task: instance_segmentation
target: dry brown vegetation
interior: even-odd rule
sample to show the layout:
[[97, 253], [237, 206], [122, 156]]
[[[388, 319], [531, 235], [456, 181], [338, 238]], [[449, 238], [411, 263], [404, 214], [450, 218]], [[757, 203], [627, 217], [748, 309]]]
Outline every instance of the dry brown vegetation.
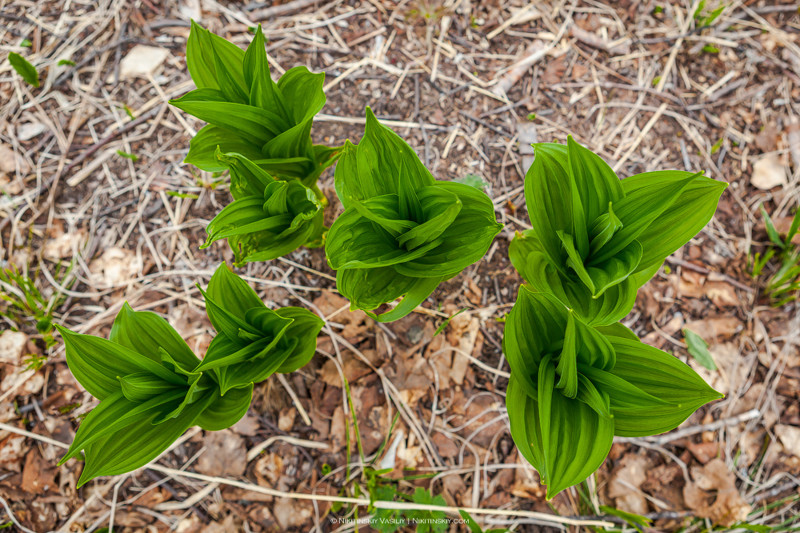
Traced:
[[[305, 305], [327, 319], [313, 363], [295, 374], [258, 385], [250, 413], [230, 430], [214, 433], [191, 430], [152, 467], [75, 489], [81, 462], [56, 467], [63, 446], [95, 401], [71, 378], [59, 341], [49, 348], [30, 311], [18, 313], [0, 301], [0, 341], [0, 517], [20, 531], [92, 531], [105, 526], [132, 531], [348, 531], [354, 524], [334, 521], [328, 496], [353, 495], [364, 465], [356, 451], [353, 412], [366, 457], [379, 450], [394, 479], [409, 473], [433, 476], [398, 484], [407, 495], [419, 486], [472, 513], [485, 526], [531, 531], [587, 529], [592, 521], [632, 530], [603, 506], [650, 517], [652, 531], [735, 530], [738, 524], [791, 528], [800, 512], [800, 316], [794, 301], [774, 309], [762, 292], [765, 277], [750, 277], [748, 259], [768, 245], [760, 205], [785, 229], [800, 200], [800, 20], [795, 3], [733, 0], [707, 28], [702, 21], [719, 3], [692, 1], [600, 1], [352, 0], [249, 3], [208, 0], [0, 1], [0, 263], [33, 279], [55, 321], [81, 332], [105, 335], [123, 302], [165, 315], [200, 355], [213, 334], [195, 283], [205, 284], [219, 261], [232, 259], [224, 242], [200, 252], [206, 224], [228, 200], [225, 179], [182, 164], [191, 137], [202, 124], [166, 104], [192, 87], [183, 58], [190, 17], [244, 47], [249, 27], [262, 23], [274, 73], [302, 64], [326, 73], [328, 103], [315, 128], [316, 141], [333, 145], [360, 138], [366, 104], [413, 145], [436, 177], [447, 180], [474, 174], [485, 180], [504, 230], [483, 260], [439, 288], [419, 311], [393, 324], [377, 325], [338, 295], [322, 249], [302, 249], [282, 260], [250, 265], [242, 271], [271, 305]], [[627, 322], [646, 341], [687, 361], [727, 398], [702, 408], [674, 433], [650, 438], [619, 439], [597, 476], [547, 503], [535, 471], [516, 453], [503, 408], [508, 369], [501, 352], [502, 318], [514, 301], [520, 280], [507, 259], [508, 240], [529, 225], [521, 188], [533, 141], [564, 141], [568, 133], [607, 159], [622, 176], [659, 168], [699, 170], [730, 184], [712, 223], [675, 256], [643, 290]], [[718, 370], [708, 371], [689, 358], [681, 332], [686, 327], [706, 339]], [[4, 58], [8, 51], [18, 51], [37, 67], [43, 85], [36, 90], [22, 81]], [[330, 170], [322, 179], [323, 190], [337, 207]], [[19, 286], [5, 282], [0, 288], [9, 299], [20, 295]], [[433, 335], [444, 319], [461, 309], [440, 335]]]

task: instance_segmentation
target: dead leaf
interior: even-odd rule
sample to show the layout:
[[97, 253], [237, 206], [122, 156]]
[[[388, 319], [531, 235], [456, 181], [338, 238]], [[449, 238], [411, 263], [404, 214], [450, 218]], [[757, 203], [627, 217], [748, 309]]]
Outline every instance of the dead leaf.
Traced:
[[287, 531], [291, 528], [298, 528], [312, 518], [313, 512], [312, 504], [307, 501], [298, 500], [287, 498], [277, 498], [272, 511], [273, 515], [280, 526], [282, 531]]
[[18, 168], [19, 172], [23, 176], [30, 172], [30, 167], [23, 157], [15, 152], [12, 148], [5, 144], [0, 143], [0, 173], [6, 173], [10, 175], [15, 175]]
[[685, 327], [698, 334], [710, 344], [717, 342], [722, 339], [731, 337], [743, 329], [743, 324], [737, 317], [712, 317], [693, 321], [686, 323]]
[[705, 295], [719, 308], [735, 306], [739, 304], [739, 300], [736, 294], [734, 287], [729, 283], [722, 281], [708, 281], [704, 287]]
[[47, 130], [47, 126], [40, 122], [28, 122], [18, 126], [17, 131], [17, 139], [23, 142], [31, 139], [39, 135]]
[[259, 422], [257, 417], [248, 413], [237, 422], [232, 428], [234, 432], [244, 436], [255, 436], [260, 426]]
[[147, 46], [143, 45], [136, 45], [125, 56], [120, 63], [119, 73], [121, 81], [137, 77], [146, 78], [153, 75], [170, 54], [169, 50], [165, 48]]
[[42, 458], [37, 448], [33, 448], [27, 453], [25, 464], [22, 475], [21, 489], [35, 495], [40, 495], [56, 487], [55, 480], [56, 468], [50, 468], [51, 465]]
[[684, 499], [688, 507], [694, 511], [698, 517], [708, 518], [717, 524], [728, 527], [739, 521], [746, 519], [751, 509], [750, 505], [742, 498], [735, 484], [735, 477], [721, 459], [715, 458], [703, 467], [691, 467], [691, 474], [694, 482], [688, 483], [684, 488]]
[[228, 429], [216, 432], [208, 432], [204, 439], [205, 452], [201, 455], [196, 464], [196, 470], [201, 473], [214, 476], [223, 476], [230, 475], [235, 476], [243, 474], [247, 465], [245, 444], [243, 439]]
[[292, 430], [294, 423], [296, 417], [297, 411], [295, 407], [282, 408], [279, 414], [278, 421], [278, 428], [282, 431], [288, 432]]
[[25, 333], [7, 330], [0, 334], [0, 362], [17, 366], [21, 365], [21, 359], [24, 353], [28, 338]]
[[619, 510], [642, 515], [648, 512], [647, 500], [641, 488], [642, 483], [646, 480], [647, 472], [652, 465], [649, 459], [644, 455], [629, 453], [623, 457], [612, 472], [608, 487], [608, 496], [615, 499], [615, 505]]
[[102, 256], [92, 261], [90, 265], [90, 270], [97, 283], [103, 288], [114, 288], [126, 285], [141, 273], [143, 266], [142, 259], [133, 252], [129, 250], [116, 247], [111, 247], [106, 250]]
[[783, 424], [778, 424], [774, 426], [774, 431], [787, 453], [800, 458], [800, 427]]
[[717, 456], [719, 448], [719, 442], [704, 442], [698, 443], [690, 442], [686, 446], [692, 454], [700, 463], [705, 464], [715, 457]]
[[753, 166], [753, 173], [750, 180], [752, 185], [757, 188], [764, 190], [768, 190], [774, 187], [781, 186], [787, 183], [787, 175], [786, 168], [779, 156], [772, 154], [768, 154], [757, 161]]
[[455, 457], [458, 454], [459, 450], [455, 443], [443, 433], [438, 431], [433, 434], [431, 439], [436, 446], [439, 454], [443, 458], [447, 459]]

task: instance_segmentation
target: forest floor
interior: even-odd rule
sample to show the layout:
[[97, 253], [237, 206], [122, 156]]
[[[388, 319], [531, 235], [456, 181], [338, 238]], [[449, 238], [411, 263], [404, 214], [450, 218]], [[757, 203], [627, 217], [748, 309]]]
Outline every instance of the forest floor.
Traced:
[[[785, 232], [800, 199], [800, 20], [797, 4], [758, 0], [662, 1], [334, 0], [251, 3], [198, 0], [0, 1], [0, 264], [23, 273], [39, 294], [21, 279], [3, 281], [0, 326], [0, 522], [23, 531], [92, 531], [111, 526], [128, 531], [346, 531], [355, 529], [353, 506], [324, 502], [324, 494], [366, 498], [369, 478], [385, 498], [424, 500], [467, 509], [482, 526], [526, 531], [587, 530], [598, 522], [633, 531], [617, 510], [648, 517], [650, 531], [781, 531], [800, 523], [800, 313], [794, 300], [776, 307], [763, 290], [779, 263], [777, 255], [753, 278], [751, 260], [770, 249], [761, 206]], [[207, 222], [230, 200], [226, 180], [182, 163], [191, 137], [203, 124], [166, 103], [191, 89], [184, 53], [190, 18], [243, 47], [250, 41], [249, 28], [262, 23], [274, 74], [299, 64], [326, 73], [327, 104], [314, 128], [315, 142], [337, 145], [362, 136], [365, 105], [408, 141], [438, 179], [481, 178], [505, 227], [484, 259], [438, 288], [418, 312], [394, 323], [378, 325], [338, 295], [322, 249], [302, 249], [285, 258], [240, 270], [271, 306], [305, 305], [327, 319], [314, 360], [301, 371], [257, 385], [251, 410], [234, 428], [220, 432], [189, 431], [155, 466], [75, 487], [82, 462], [55, 466], [81, 419], [97, 403], [71, 378], [59, 337], [48, 347], [47, 317], [76, 331], [105, 336], [124, 300], [135, 309], [160, 312], [201, 355], [213, 336], [199, 291], [220, 261], [233, 259], [224, 241], [201, 251]], [[532, 141], [565, 141], [568, 134], [604, 157], [622, 177], [655, 169], [699, 170], [729, 184], [714, 219], [641, 290], [634, 309], [626, 321], [644, 340], [685, 360], [726, 397], [700, 409], [679, 429], [663, 436], [618, 440], [596, 476], [546, 502], [537, 474], [517, 452], [509, 433], [504, 400], [508, 367], [501, 350], [503, 316], [511, 309], [521, 280], [507, 258], [508, 243], [515, 233], [529, 227], [522, 187]], [[4, 59], [10, 51], [20, 52], [40, 71], [41, 88], [29, 87]], [[686, 351], [685, 328], [705, 339], [717, 370], [703, 368]], [[320, 183], [335, 210], [340, 209], [329, 170]], [[372, 457], [393, 471], [377, 479], [366, 467]], [[25, 292], [35, 312], [13, 307]], [[424, 514], [380, 512], [406, 522]]]

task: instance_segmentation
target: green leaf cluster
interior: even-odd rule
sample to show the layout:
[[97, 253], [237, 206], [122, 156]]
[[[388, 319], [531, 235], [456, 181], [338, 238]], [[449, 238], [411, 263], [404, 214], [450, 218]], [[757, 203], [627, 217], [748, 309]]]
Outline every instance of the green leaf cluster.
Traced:
[[514, 307], [508, 317], [504, 338], [504, 350], [512, 371], [506, 398], [512, 436], [522, 455], [538, 470], [542, 483], [546, 484], [548, 499], [564, 489], [584, 480], [602, 464], [611, 447], [613, 436], [639, 437], [661, 433], [674, 429], [703, 404], [721, 397], [690, 368], [672, 355], [642, 343], [632, 332], [619, 323], [608, 326], [590, 326], [579, 320], [574, 313], [549, 294], [535, 292], [522, 285]]
[[285, 255], [304, 245], [319, 246], [323, 232], [322, 211], [325, 201], [316, 184], [321, 172], [335, 161], [336, 148], [313, 145], [310, 133], [314, 117], [327, 101], [323, 91], [324, 73], [313, 74], [304, 65], [290, 69], [277, 82], [272, 79], [265, 47], [265, 41], [260, 25], [246, 51], [192, 22], [186, 55], [188, 69], [197, 88], [170, 103], [207, 123], [192, 140], [185, 161], [207, 171], [217, 172], [229, 170], [231, 175], [231, 192], [235, 199], [207, 227], [209, 238], [205, 245], [225, 237], [235, 253], [237, 264], [269, 260]]
[[[337, 272], [337, 289], [351, 301], [351, 308], [364, 310], [378, 321], [388, 322], [405, 316], [426, 299], [441, 282], [451, 278], [483, 256], [502, 225], [496, 222], [493, 204], [483, 192], [468, 184], [435, 180], [409, 145], [388, 128], [380, 124], [368, 107], [365, 134], [358, 146], [346, 142], [336, 167], [335, 184], [337, 194], [345, 209], [332, 225], [326, 239], [325, 249], [329, 265]], [[393, 310], [380, 314], [372, 313], [374, 309], [402, 297], [402, 301]]]
[[[436, 181], [408, 144], [389, 129], [381, 125], [368, 108], [364, 136], [358, 146], [348, 142], [341, 148], [313, 146], [310, 133], [314, 116], [326, 102], [323, 88], [324, 74], [311, 74], [306, 67], [294, 67], [276, 81], [272, 80], [260, 25], [246, 51], [193, 23], [187, 46], [187, 65], [197, 89], [172, 102], [175, 106], [209, 123], [193, 138], [186, 161], [208, 171], [230, 171], [230, 191], [234, 199], [209, 223], [204, 248], [224, 238], [233, 250], [236, 264], [277, 259], [302, 246], [325, 246], [329, 266], [337, 271], [337, 289], [351, 301], [351, 308], [366, 310], [374, 319], [386, 322], [403, 317], [425, 300], [440, 283], [451, 278], [482, 257], [502, 226], [496, 222], [493, 204], [474, 179], [452, 182]], [[328, 231], [322, 222], [327, 201], [315, 184], [322, 170], [338, 159], [335, 175], [336, 192], [345, 209]], [[372, 311], [399, 298], [403, 299], [393, 310], [379, 314]]]
[[523, 285], [507, 321], [502, 345], [512, 371], [506, 398], [512, 436], [522, 455], [538, 470], [549, 499], [567, 487], [581, 482], [603, 463], [615, 435], [633, 437], [653, 435], [674, 429], [700, 406], [722, 396], [707, 385], [692, 369], [671, 355], [642, 343], [633, 332], [618, 322], [632, 309], [638, 288], [655, 274], [667, 256], [683, 245], [711, 219], [725, 185], [698, 174], [678, 171], [658, 171], [635, 175], [620, 181], [611, 168], [599, 157], [570, 138], [567, 144], [535, 144], [535, 159], [524, 181], [526, 201], [533, 228], [515, 237], [509, 249], [510, 260], [529, 285]]
[[664, 260], [700, 231], [713, 216], [720, 196], [727, 185], [698, 174], [676, 170], [647, 172], [621, 180], [601, 158], [570, 138], [567, 145], [547, 143], [534, 145], [536, 157], [525, 178], [525, 197], [533, 229], [517, 235], [510, 245], [509, 254], [512, 263], [524, 279], [539, 290], [552, 294], [585, 322], [595, 325], [611, 324], [626, 316], [633, 307], [637, 290], [657, 272]]
[[116, 317], [108, 339], [75, 333], [61, 326], [56, 326], [64, 339], [67, 363], [73, 375], [100, 403], [82, 422], [72, 444], [59, 465], [85, 451], [86, 463], [79, 481], [79, 486], [98, 476], [122, 474], [141, 467], [160, 455], [189, 427], [197, 425], [207, 430], [221, 430], [234, 424], [245, 414], [250, 404], [254, 383], [266, 380], [273, 372], [291, 372], [307, 363], [315, 351], [317, 335], [324, 322], [307, 310], [289, 307], [273, 311], [267, 308], [248, 284], [222, 264], [215, 272], [205, 293], [208, 315], [217, 332], [204, 359], [200, 360], [168, 322], [154, 312], [136, 312], [126, 303]]

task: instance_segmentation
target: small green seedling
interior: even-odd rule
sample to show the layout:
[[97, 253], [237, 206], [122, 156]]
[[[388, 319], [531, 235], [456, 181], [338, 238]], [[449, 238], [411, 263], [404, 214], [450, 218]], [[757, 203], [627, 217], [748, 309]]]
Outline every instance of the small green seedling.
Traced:
[[762, 205], [760, 209], [771, 244], [763, 254], [759, 252], [755, 253], [751, 262], [751, 277], [756, 278], [761, 276], [767, 266], [774, 257], [779, 263], [774, 273], [768, 278], [764, 287], [764, 292], [770, 299], [772, 305], [778, 307], [797, 299], [800, 288], [800, 247], [792, 242], [800, 229], [800, 208], [796, 211], [789, 229], [784, 238], [781, 237], [771, 218]]

